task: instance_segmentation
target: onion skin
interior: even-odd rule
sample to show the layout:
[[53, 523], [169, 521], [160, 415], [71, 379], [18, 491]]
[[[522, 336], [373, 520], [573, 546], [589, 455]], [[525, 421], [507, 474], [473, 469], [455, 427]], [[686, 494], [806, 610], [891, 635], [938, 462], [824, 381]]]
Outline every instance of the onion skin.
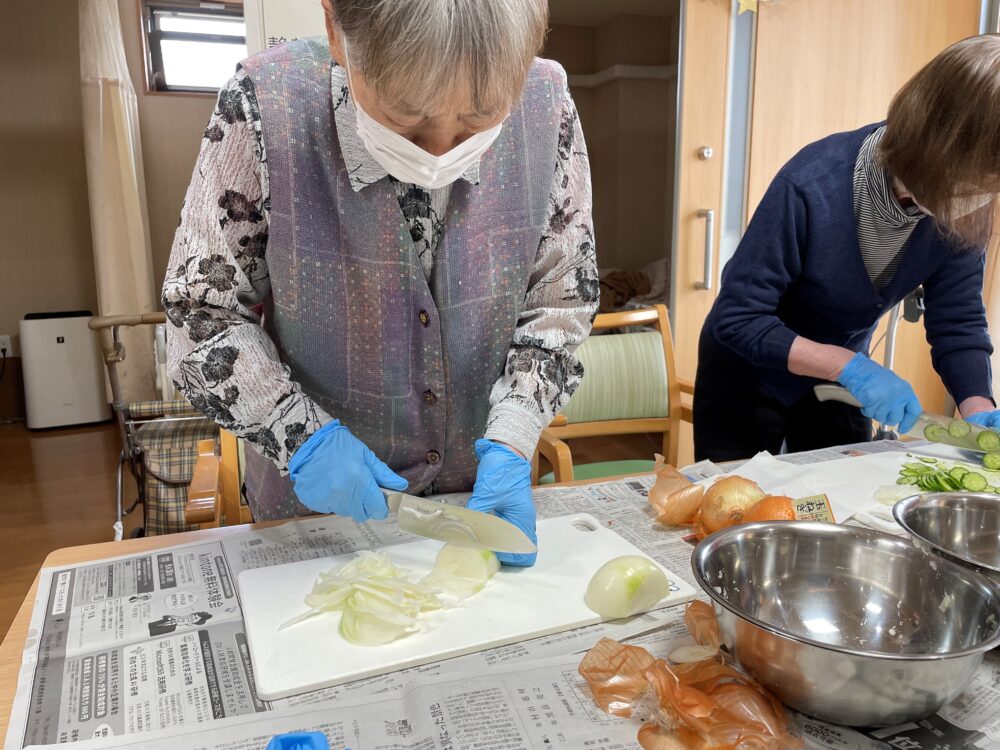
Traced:
[[656, 480], [648, 495], [649, 502], [656, 512], [658, 522], [668, 525], [682, 525], [692, 523], [701, 506], [704, 490], [703, 486], [693, 484], [672, 466], [665, 464], [663, 456], [656, 454]]
[[753, 481], [737, 476], [730, 476], [717, 481], [706, 491], [696, 525], [707, 535], [726, 527], [742, 523], [745, 512], [765, 497], [766, 493]]
[[793, 500], [786, 496], [767, 496], [748, 510], [744, 515], [743, 523], [786, 520], [796, 520]]

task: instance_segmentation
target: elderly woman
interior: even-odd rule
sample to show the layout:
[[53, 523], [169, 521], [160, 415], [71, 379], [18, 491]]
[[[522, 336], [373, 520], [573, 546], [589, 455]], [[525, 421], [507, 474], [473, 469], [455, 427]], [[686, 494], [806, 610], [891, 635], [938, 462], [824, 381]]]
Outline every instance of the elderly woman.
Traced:
[[[719, 460], [743, 458], [762, 450], [805, 450], [871, 439], [871, 419], [909, 431], [922, 411], [910, 384], [867, 357], [877, 320], [921, 284], [925, 290], [927, 336], [934, 365], [967, 420], [1000, 427], [992, 394], [991, 345], [982, 298], [985, 246], [992, 224], [994, 198], [1000, 190], [1000, 123], [994, 107], [1000, 99], [1000, 36], [987, 34], [953, 44], [924, 67], [894, 97], [886, 121], [828, 137], [803, 149], [779, 172], [762, 199], [735, 254], [725, 269], [721, 291], [701, 333], [694, 405], [695, 452], [698, 457]], [[815, 399], [811, 386], [824, 380], [841, 382], [862, 405], [861, 409]]]
[[[474, 491], [468, 507], [500, 515], [535, 538], [529, 460], [541, 431], [579, 384], [583, 369], [572, 352], [588, 334], [598, 295], [587, 152], [563, 69], [537, 57], [547, 26], [546, 0], [324, 0], [328, 40], [299, 40], [246, 59], [219, 96], [183, 207], [162, 296], [172, 327], [169, 343], [170, 375], [194, 405], [249, 442], [244, 480], [255, 519], [272, 519], [309, 511], [350, 515], [358, 521], [387, 516], [381, 488], [419, 493]], [[503, 555], [506, 563], [531, 565], [534, 556]]]

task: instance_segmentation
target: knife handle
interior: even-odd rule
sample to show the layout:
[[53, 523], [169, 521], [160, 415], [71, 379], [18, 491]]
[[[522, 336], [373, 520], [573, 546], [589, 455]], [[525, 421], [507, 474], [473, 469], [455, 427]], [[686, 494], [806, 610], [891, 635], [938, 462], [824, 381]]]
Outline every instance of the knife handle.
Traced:
[[814, 392], [818, 401], [822, 402], [831, 401], [837, 401], [851, 406], [860, 407], [862, 406], [861, 402], [857, 399], [845, 388], [841, 386], [833, 384], [822, 384], [814, 386]]

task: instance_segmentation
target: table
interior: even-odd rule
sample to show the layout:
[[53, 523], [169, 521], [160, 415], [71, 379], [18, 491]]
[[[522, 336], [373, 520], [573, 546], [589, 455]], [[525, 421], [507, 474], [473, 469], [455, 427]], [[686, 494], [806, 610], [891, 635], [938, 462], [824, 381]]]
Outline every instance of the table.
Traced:
[[[247, 529], [260, 529], [282, 525], [293, 519], [185, 532], [176, 534], [71, 547], [55, 550], [46, 557], [41, 567], [55, 567], [156, 550], [192, 542], [208, 542], [217, 541], [229, 535], [244, 533]], [[19, 609], [17, 614], [0, 646], [0, 742], [6, 735], [24, 648], [28, 635], [28, 628], [38, 586], [38, 575], [35, 579]], [[590, 480], [580, 480], [551, 486], [579, 486], [595, 482]], [[648, 473], [638, 473], [606, 478], [601, 482], [640, 476]]]

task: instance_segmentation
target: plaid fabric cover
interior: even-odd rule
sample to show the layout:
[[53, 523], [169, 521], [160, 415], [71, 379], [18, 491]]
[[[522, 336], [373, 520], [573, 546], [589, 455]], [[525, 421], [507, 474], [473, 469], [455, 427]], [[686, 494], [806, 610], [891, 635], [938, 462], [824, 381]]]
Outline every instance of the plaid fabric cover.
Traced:
[[138, 419], [150, 419], [163, 416], [174, 416], [197, 415], [198, 413], [187, 400], [181, 399], [169, 401], [154, 401], [130, 403], [128, 407], [128, 417]]
[[183, 512], [187, 499], [187, 493], [197, 459], [197, 445], [200, 440], [217, 438], [218, 427], [212, 420], [205, 418], [183, 421], [154, 420], [139, 426], [135, 432], [136, 443], [142, 450], [144, 468], [146, 535], [155, 535], [193, 530], [198, 527], [185, 524]]

